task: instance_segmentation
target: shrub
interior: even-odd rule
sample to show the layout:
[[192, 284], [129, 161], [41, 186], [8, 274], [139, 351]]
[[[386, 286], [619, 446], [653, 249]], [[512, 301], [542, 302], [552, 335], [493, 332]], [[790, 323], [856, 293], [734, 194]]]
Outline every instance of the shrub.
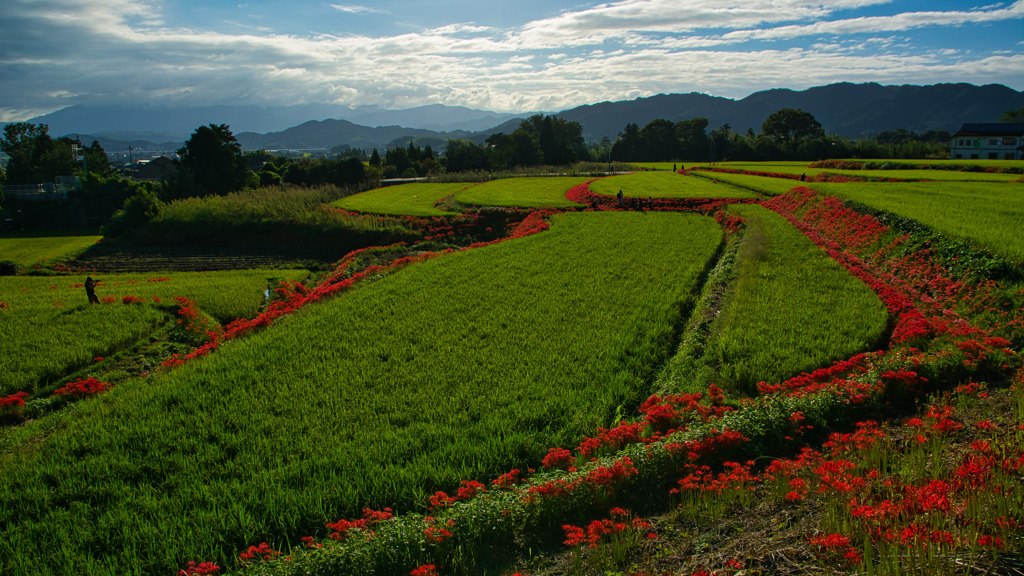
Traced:
[[10, 276], [17, 275], [19, 270], [18, 264], [16, 262], [9, 260], [0, 260], [0, 276]]

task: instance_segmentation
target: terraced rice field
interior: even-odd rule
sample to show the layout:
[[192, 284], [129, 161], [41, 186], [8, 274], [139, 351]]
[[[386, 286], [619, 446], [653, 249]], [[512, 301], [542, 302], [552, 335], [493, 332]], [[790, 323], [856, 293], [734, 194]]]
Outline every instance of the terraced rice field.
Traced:
[[330, 204], [342, 209], [373, 214], [392, 215], [435, 216], [450, 215], [454, 213], [434, 206], [443, 199], [473, 186], [472, 184], [456, 183], [410, 183], [374, 189], [343, 198]]
[[[512, 574], [515, 556], [563, 542], [580, 550], [593, 518], [632, 518], [613, 505], [680, 503], [675, 521], [703, 523], [739, 504], [749, 511], [756, 461], [783, 461], [835, 430], [878, 431], [861, 418], [909, 414], [927, 393], [980, 389], [1021, 376], [1018, 351], [1024, 339], [1020, 285], [973, 281], [970, 270], [953, 273], [921, 246], [948, 243], [921, 229], [906, 233], [841, 204], [846, 197], [1015, 255], [1016, 241], [984, 229], [1016, 229], [1019, 183], [825, 184], [791, 192], [799, 181], [717, 173], [749, 188], [668, 172], [645, 172], [595, 180], [591, 191], [645, 198], [773, 198], [704, 214], [665, 202], [656, 211], [617, 211], [611, 202], [593, 209], [564, 201], [565, 190], [586, 179], [503, 180], [469, 188], [413, 188], [365, 193], [363, 212], [398, 215], [408, 229], [431, 230], [427, 240], [341, 255], [335, 271], [279, 293], [288, 315], [274, 316], [216, 344], [137, 376], [122, 376], [109, 392], [53, 395], [68, 379], [100, 374], [105, 361], [183, 320], [209, 318], [214, 326], [267, 309], [262, 292], [280, 280], [305, 278], [299, 269], [99, 276], [103, 304], [89, 306], [76, 276], [0, 278], [0, 329], [27, 337], [5, 341], [0, 370], [21, 380], [0, 387], [0, 574], [202, 574], [192, 561], [210, 561], [239, 574]], [[917, 557], [919, 542], [908, 538], [897, 550], [856, 527], [847, 492], [807, 505], [832, 510], [801, 543], [825, 533], [857, 536], [845, 558], [818, 557], [830, 569], [937, 567], [942, 557], [976, 560], [1001, 537], [1000, 554], [1019, 552], [1019, 526], [1009, 524], [1024, 508], [1008, 480], [1014, 473], [973, 479], [999, 488], [981, 500], [963, 490], [941, 492], [970, 511], [970, 529]], [[897, 469], [878, 463], [813, 468], [787, 462], [786, 477], [769, 488], [787, 508], [813, 497], [797, 483], [822, 481], [822, 494], [848, 480], [860, 500], [909, 498], [941, 476], [952, 486], [963, 467], [911, 454]], [[452, 192], [457, 204], [544, 208], [508, 211], [508, 239], [485, 237], [462, 251], [437, 241], [455, 234], [455, 223], [430, 211]], [[637, 572], [636, 566], [609, 563], [617, 546], [641, 547], [613, 535], [596, 543], [580, 573]], [[946, 444], [940, 407], [930, 408], [916, 434], [937, 451]], [[946, 534], [955, 518], [932, 510], [933, 533]], [[1003, 420], [976, 425], [995, 443]], [[195, 203], [177, 207], [179, 218], [210, 210]], [[1023, 453], [998, 443], [1011, 468]], [[834, 459], [853, 440], [833, 436]], [[942, 206], [968, 204], [946, 220]], [[967, 261], [989, 257], [962, 246]], [[1018, 394], [1013, 414], [1024, 415], [1024, 397]], [[187, 296], [196, 308], [187, 309], [173, 297]], [[248, 210], [239, 197], [230, 210]], [[908, 509], [906, 522], [923, 522]]]

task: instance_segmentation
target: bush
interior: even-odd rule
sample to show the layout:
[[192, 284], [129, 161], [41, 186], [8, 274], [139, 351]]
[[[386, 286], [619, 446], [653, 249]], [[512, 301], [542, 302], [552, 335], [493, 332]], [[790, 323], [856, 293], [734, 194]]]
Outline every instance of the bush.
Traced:
[[114, 213], [108, 226], [104, 227], [104, 235], [117, 236], [138, 228], [159, 214], [162, 205], [155, 192], [148, 189], [142, 189], [126, 201], [123, 208]]
[[12, 276], [18, 274], [19, 268], [16, 262], [9, 260], [0, 260], [0, 276]]

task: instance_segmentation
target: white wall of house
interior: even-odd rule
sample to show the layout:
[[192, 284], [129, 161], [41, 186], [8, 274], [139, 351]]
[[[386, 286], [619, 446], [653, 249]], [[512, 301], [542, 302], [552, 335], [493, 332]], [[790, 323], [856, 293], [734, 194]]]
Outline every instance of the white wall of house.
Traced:
[[1024, 138], [1019, 136], [983, 135], [962, 136], [958, 135], [953, 137], [950, 149], [950, 159], [1022, 159], [1022, 154], [1020, 148], [1024, 142]]

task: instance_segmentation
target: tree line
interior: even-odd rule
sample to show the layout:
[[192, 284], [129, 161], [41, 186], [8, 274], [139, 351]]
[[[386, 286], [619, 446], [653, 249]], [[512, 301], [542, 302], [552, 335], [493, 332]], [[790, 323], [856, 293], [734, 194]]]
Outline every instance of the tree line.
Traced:
[[766, 117], [760, 132], [738, 133], [727, 124], [709, 131], [709, 121], [703, 117], [674, 122], [658, 118], [642, 126], [629, 122], [614, 140], [585, 143], [581, 124], [554, 116], [537, 114], [522, 121], [512, 133], [498, 132], [487, 137], [485, 143], [451, 139], [441, 154], [413, 142], [384, 149], [384, 154], [340, 147], [336, 158], [292, 158], [261, 151], [244, 152], [227, 124], [199, 126], [178, 152], [174, 173], [160, 182], [136, 182], [115, 170], [97, 141], [86, 147], [78, 139], [50, 137], [46, 124], [14, 123], [5, 126], [0, 148], [9, 158], [5, 169], [0, 169], [0, 218], [3, 210], [3, 185], [50, 183], [58, 176], [80, 176], [82, 185], [75, 198], [86, 204], [91, 219], [105, 224], [118, 212], [127, 210], [142, 219], [161, 203], [181, 198], [225, 194], [248, 188], [286, 184], [313, 186], [327, 184], [354, 192], [378, 184], [382, 178], [427, 177], [445, 173], [502, 171], [545, 166], [567, 166], [582, 162], [695, 162], [789, 160], [818, 160], [830, 158], [917, 158], [946, 156], [951, 135], [943, 130], [918, 134], [904, 129], [882, 132], [873, 138], [856, 140], [826, 134], [814, 116], [804, 110], [784, 108]]

